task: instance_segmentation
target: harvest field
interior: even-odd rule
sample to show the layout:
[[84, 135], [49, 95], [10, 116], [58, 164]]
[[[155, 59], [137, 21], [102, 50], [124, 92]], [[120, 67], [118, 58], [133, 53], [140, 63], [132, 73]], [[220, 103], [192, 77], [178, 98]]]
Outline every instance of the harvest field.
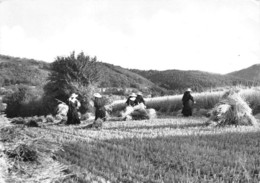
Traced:
[[[238, 126], [240, 127], [229, 126], [222, 128], [213, 128], [204, 124], [207, 118], [202, 118], [196, 117], [190, 118], [174, 117], [170, 119], [159, 119], [139, 121], [109, 122], [105, 122], [101, 130], [95, 130], [88, 127], [88, 122], [77, 126], [58, 126], [50, 124], [41, 124], [41, 128], [30, 128], [12, 127], [19, 128], [19, 132], [36, 139], [42, 138], [56, 143], [61, 144], [62, 150], [55, 151], [55, 160], [69, 168], [71, 174], [77, 175], [65, 181], [66, 182], [172, 182], [260, 182], [260, 129], [249, 126]], [[33, 175], [27, 182], [32, 179]], [[2, 137], [6, 134], [2, 133]]]
[[[166, 96], [150, 98], [145, 98], [147, 108], [151, 108], [155, 109], [158, 113], [159, 114], [166, 115], [172, 115], [174, 116], [178, 114], [178, 113], [182, 108], [182, 104], [181, 100], [183, 95], [175, 95], [171, 96]], [[199, 110], [209, 110], [213, 108], [220, 100], [222, 96], [225, 92], [229, 90], [230, 89], [224, 89], [220, 91], [219, 91], [196, 93], [192, 93], [192, 97], [193, 96], [196, 103], [194, 106], [194, 111], [195, 115], [201, 115]], [[252, 109], [254, 114], [260, 113], [260, 87], [243, 88], [239, 87], [235, 88], [236, 87], [232, 88], [241, 91], [239, 92], [243, 98], [249, 105]], [[122, 101], [116, 101], [112, 104], [114, 113], [115, 113], [124, 109], [125, 105], [125, 100], [120, 100]]]

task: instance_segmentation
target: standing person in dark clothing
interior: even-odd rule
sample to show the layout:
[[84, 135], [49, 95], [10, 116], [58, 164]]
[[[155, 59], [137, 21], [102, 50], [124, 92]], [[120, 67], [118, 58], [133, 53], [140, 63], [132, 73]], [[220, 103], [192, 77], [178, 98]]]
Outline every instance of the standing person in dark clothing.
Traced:
[[73, 93], [68, 100], [68, 105], [69, 107], [67, 115], [67, 123], [65, 123], [69, 125], [72, 124], [80, 124], [80, 120], [78, 115], [78, 111], [77, 111], [81, 104], [80, 103], [77, 98], [78, 96], [77, 94]]
[[94, 100], [94, 106], [96, 110], [95, 111], [95, 121], [99, 118], [103, 120], [104, 122], [106, 119], [106, 115], [105, 102], [102, 97], [99, 93], [95, 93], [94, 96], [95, 97]]
[[183, 107], [182, 112], [183, 116], [188, 117], [188, 116], [192, 116], [192, 108], [194, 103], [195, 103], [193, 98], [191, 94], [191, 90], [189, 87], [184, 93], [183, 97], [182, 98]]
[[137, 95], [135, 102], [136, 104], [137, 105], [141, 103], [143, 103], [145, 106], [145, 101], [144, 100], [141, 92], [138, 92]]
[[126, 102], [127, 106], [133, 106], [131, 107], [135, 106], [136, 102], [135, 104], [136, 95], [137, 94], [133, 93], [130, 95], [129, 96]]

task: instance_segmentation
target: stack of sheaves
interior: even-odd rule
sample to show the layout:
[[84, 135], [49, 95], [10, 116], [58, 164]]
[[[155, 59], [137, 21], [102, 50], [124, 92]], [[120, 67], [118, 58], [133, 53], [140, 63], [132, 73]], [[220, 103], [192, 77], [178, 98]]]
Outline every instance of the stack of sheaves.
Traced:
[[216, 106], [212, 109], [210, 118], [207, 123], [211, 123], [213, 122], [216, 126], [233, 125], [249, 125], [258, 126], [258, 123], [252, 114], [252, 110], [246, 102], [239, 94], [239, 93], [232, 90], [230, 90], [225, 93], [222, 97], [221, 101], [215, 105]]
[[146, 109], [146, 108], [143, 104], [139, 104], [139, 105], [132, 107], [130, 106], [126, 107], [125, 111], [122, 114], [122, 118], [126, 120], [140, 120], [151, 119], [156, 118], [157, 114], [156, 116], [156, 111], [154, 109], [150, 108], [151, 109]]

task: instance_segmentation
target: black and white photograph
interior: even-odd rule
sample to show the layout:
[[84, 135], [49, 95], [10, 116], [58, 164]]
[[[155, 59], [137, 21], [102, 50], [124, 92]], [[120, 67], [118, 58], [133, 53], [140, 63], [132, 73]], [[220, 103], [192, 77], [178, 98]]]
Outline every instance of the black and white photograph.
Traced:
[[211, 182], [256, 183], [260, 181], [260, 0], [0, 0], [0, 183], [206, 183]]

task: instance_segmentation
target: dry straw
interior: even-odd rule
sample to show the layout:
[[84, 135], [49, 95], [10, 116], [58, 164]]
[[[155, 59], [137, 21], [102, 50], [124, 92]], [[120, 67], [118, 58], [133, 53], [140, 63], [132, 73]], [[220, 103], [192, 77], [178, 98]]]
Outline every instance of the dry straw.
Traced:
[[219, 103], [217, 103], [213, 109], [211, 111], [211, 116], [208, 122], [212, 121], [216, 123], [216, 126], [233, 125], [249, 125], [258, 126], [258, 123], [252, 114], [252, 110], [247, 103], [241, 96], [238, 91], [232, 90], [228, 90], [230, 91], [225, 92], [221, 99]]

